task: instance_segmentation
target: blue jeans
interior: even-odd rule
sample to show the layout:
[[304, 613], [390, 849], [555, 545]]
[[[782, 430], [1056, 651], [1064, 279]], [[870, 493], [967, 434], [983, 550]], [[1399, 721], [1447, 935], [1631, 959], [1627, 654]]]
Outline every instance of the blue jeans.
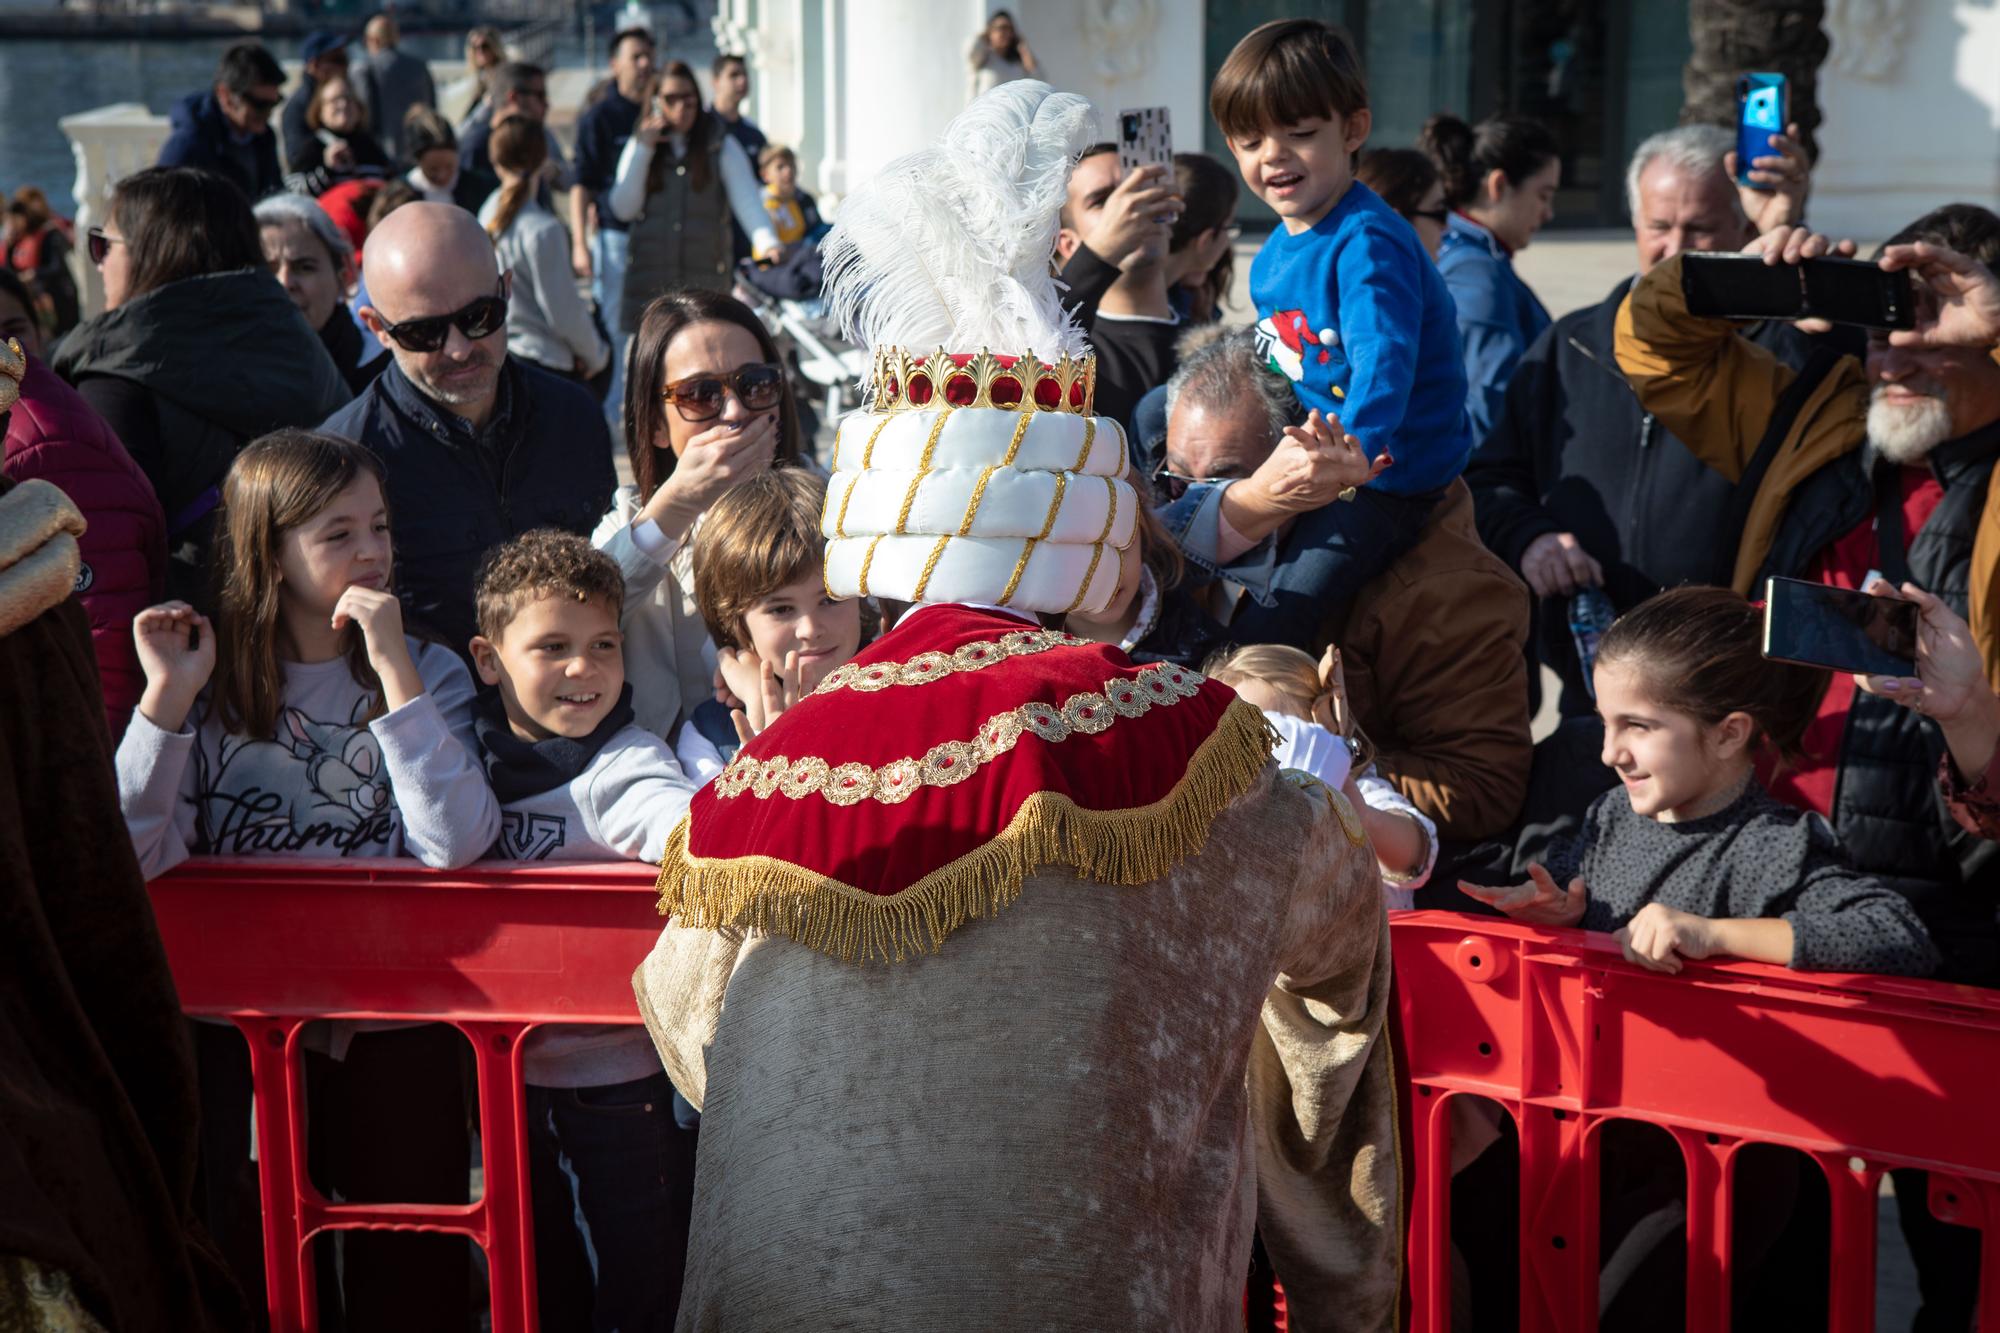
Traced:
[[612, 346], [612, 375], [605, 402], [605, 407], [615, 441], [620, 439], [624, 396], [625, 362], [631, 338], [617, 326], [629, 251], [628, 232], [599, 227], [592, 242], [592, 293], [610, 331]]
[[526, 1087], [530, 1168], [540, 1320], [544, 1333], [665, 1333], [672, 1329], [680, 1299], [692, 1203], [697, 1135], [676, 1124], [674, 1090], [664, 1071], [629, 1083], [587, 1088]]

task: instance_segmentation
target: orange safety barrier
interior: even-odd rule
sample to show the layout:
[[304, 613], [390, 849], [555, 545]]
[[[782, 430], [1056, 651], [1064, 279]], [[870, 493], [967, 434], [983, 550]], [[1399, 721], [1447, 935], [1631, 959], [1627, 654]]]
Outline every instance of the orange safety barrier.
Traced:
[[[1416, 1333], [1449, 1328], [1449, 1103], [1473, 1095], [1497, 1101], [1517, 1121], [1520, 1149], [1520, 1328], [1569, 1333], [1596, 1329], [1599, 1285], [1597, 1135], [1612, 1120], [1646, 1121], [1671, 1134], [1686, 1161], [1689, 1329], [1729, 1327], [1732, 1159], [1748, 1143], [1774, 1144], [1808, 1153], [1826, 1173], [1832, 1203], [1832, 1333], [1873, 1327], [1877, 1186], [1890, 1168], [1929, 1169], [1933, 1212], [1983, 1232], [1981, 1308], [2000, 1310], [2000, 1136], [1985, 1117], [2000, 1071], [2000, 993], [1900, 979], [1802, 973], [1751, 964], [1692, 963], [1676, 977], [1627, 965], [1607, 937], [1446, 913], [1392, 913], [1414, 1180], [1408, 1268]], [[311, 1240], [336, 1229], [436, 1230], [471, 1237], [488, 1257], [493, 1333], [526, 1333], [536, 1327], [520, 1037], [540, 1022], [636, 1022], [629, 977], [658, 934], [651, 867], [503, 865], [440, 873], [395, 861], [196, 860], [152, 884], [153, 901], [185, 1009], [235, 1021], [252, 1048], [270, 1316], [278, 1333], [317, 1328]], [[482, 1199], [466, 1206], [329, 1203], [307, 1178], [300, 1031], [309, 1020], [332, 1017], [448, 1021], [469, 1037], [476, 1058], [484, 1179]]]
[[1606, 1123], [1621, 1120], [1656, 1124], [1672, 1136], [1685, 1161], [1688, 1329], [1729, 1329], [1734, 1158], [1749, 1143], [1777, 1145], [1809, 1154], [1827, 1177], [1831, 1206], [1831, 1332], [1856, 1333], [1874, 1327], [1878, 1187], [1890, 1168], [1931, 1170], [1930, 1202], [1938, 1218], [1982, 1230], [1981, 1309], [2000, 1311], [2000, 1136], [1988, 1116], [2000, 1076], [2000, 993], [1905, 979], [1806, 973], [1753, 964], [1690, 963], [1676, 976], [1628, 965], [1609, 937], [1439, 912], [1391, 914], [1416, 1171], [1409, 1248], [1415, 1330], [1440, 1333], [1449, 1327], [1450, 1102], [1466, 1094], [1491, 1098], [1513, 1115], [1520, 1137], [1520, 1328], [1585, 1333], [1598, 1327], [1598, 1137]]
[[[311, 1242], [321, 1232], [343, 1229], [446, 1232], [470, 1237], [487, 1256], [493, 1333], [527, 1333], [537, 1327], [520, 1037], [539, 1022], [638, 1022], [630, 976], [658, 937], [653, 867], [629, 863], [600, 866], [487, 865], [443, 873], [398, 860], [195, 860], [151, 884], [151, 897], [186, 1012], [233, 1019], [251, 1045], [269, 1314], [275, 1333], [307, 1333], [318, 1328]], [[469, 1039], [476, 1063], [484, 1189], [480, 1199], [466, 1206], [329, 1202], [308, 1178], [301, 1030], [311, 1020], [330, 1017], [418, 1019], [451, 1022]]]

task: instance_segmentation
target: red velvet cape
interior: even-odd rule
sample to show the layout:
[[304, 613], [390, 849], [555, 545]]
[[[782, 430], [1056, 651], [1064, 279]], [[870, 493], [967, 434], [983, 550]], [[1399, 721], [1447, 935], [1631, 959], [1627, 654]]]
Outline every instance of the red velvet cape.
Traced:
[[1165, 664], [1138, 667], [1118, 649], [1046, 630], [1001, 612], [956, 605], [919, 608], [754, 739], [694, 800], [662, 859], [660, 908], [684, 925], [774, 930], [842, 959], [900, 959], [913, 949], [933, 951], [966, 918], [990, 914], [1013, 900], [1026, 876], [1054, 864], [1103, 883], [1144, 884], [1200, 848], [1213, 814], [1247, 790], [1270, 758], [1271, 738], [1260, 712], [1191, 669]]

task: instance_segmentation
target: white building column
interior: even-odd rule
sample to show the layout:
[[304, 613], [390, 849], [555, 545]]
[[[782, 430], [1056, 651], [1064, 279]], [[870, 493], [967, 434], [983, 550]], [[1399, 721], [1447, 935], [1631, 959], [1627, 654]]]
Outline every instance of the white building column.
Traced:
[[1818, 87], [1824, 119], [1819, 135], [1822, 154], [1813, 185], [1807, 220], [1817, 230], [1868, 242], [1881, 240], [1928, 210], [1953, 201], [2000, 206], [2000, 11], [1991, 7], [1917, 0], [1913, 3], [1831, 7], [1827, 27], [1833, 46]]

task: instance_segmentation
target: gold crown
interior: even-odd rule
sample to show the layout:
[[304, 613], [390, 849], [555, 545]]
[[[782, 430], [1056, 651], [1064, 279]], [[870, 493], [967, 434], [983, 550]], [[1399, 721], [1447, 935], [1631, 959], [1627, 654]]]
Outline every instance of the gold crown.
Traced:
[[880, 413], [922, 410], [938, 406], [1092, 414], [1095, 379], [1095, 356], [1061, 357], [1053, 364], [1039, 360], [1032, 352], [1020, 357], [995, 355], [983, 348], [975, 355], [948, 353], [941, 347], [924, 356], [914, 356], [900, 347], [881, 347], [875, 350], [870, 410]]

